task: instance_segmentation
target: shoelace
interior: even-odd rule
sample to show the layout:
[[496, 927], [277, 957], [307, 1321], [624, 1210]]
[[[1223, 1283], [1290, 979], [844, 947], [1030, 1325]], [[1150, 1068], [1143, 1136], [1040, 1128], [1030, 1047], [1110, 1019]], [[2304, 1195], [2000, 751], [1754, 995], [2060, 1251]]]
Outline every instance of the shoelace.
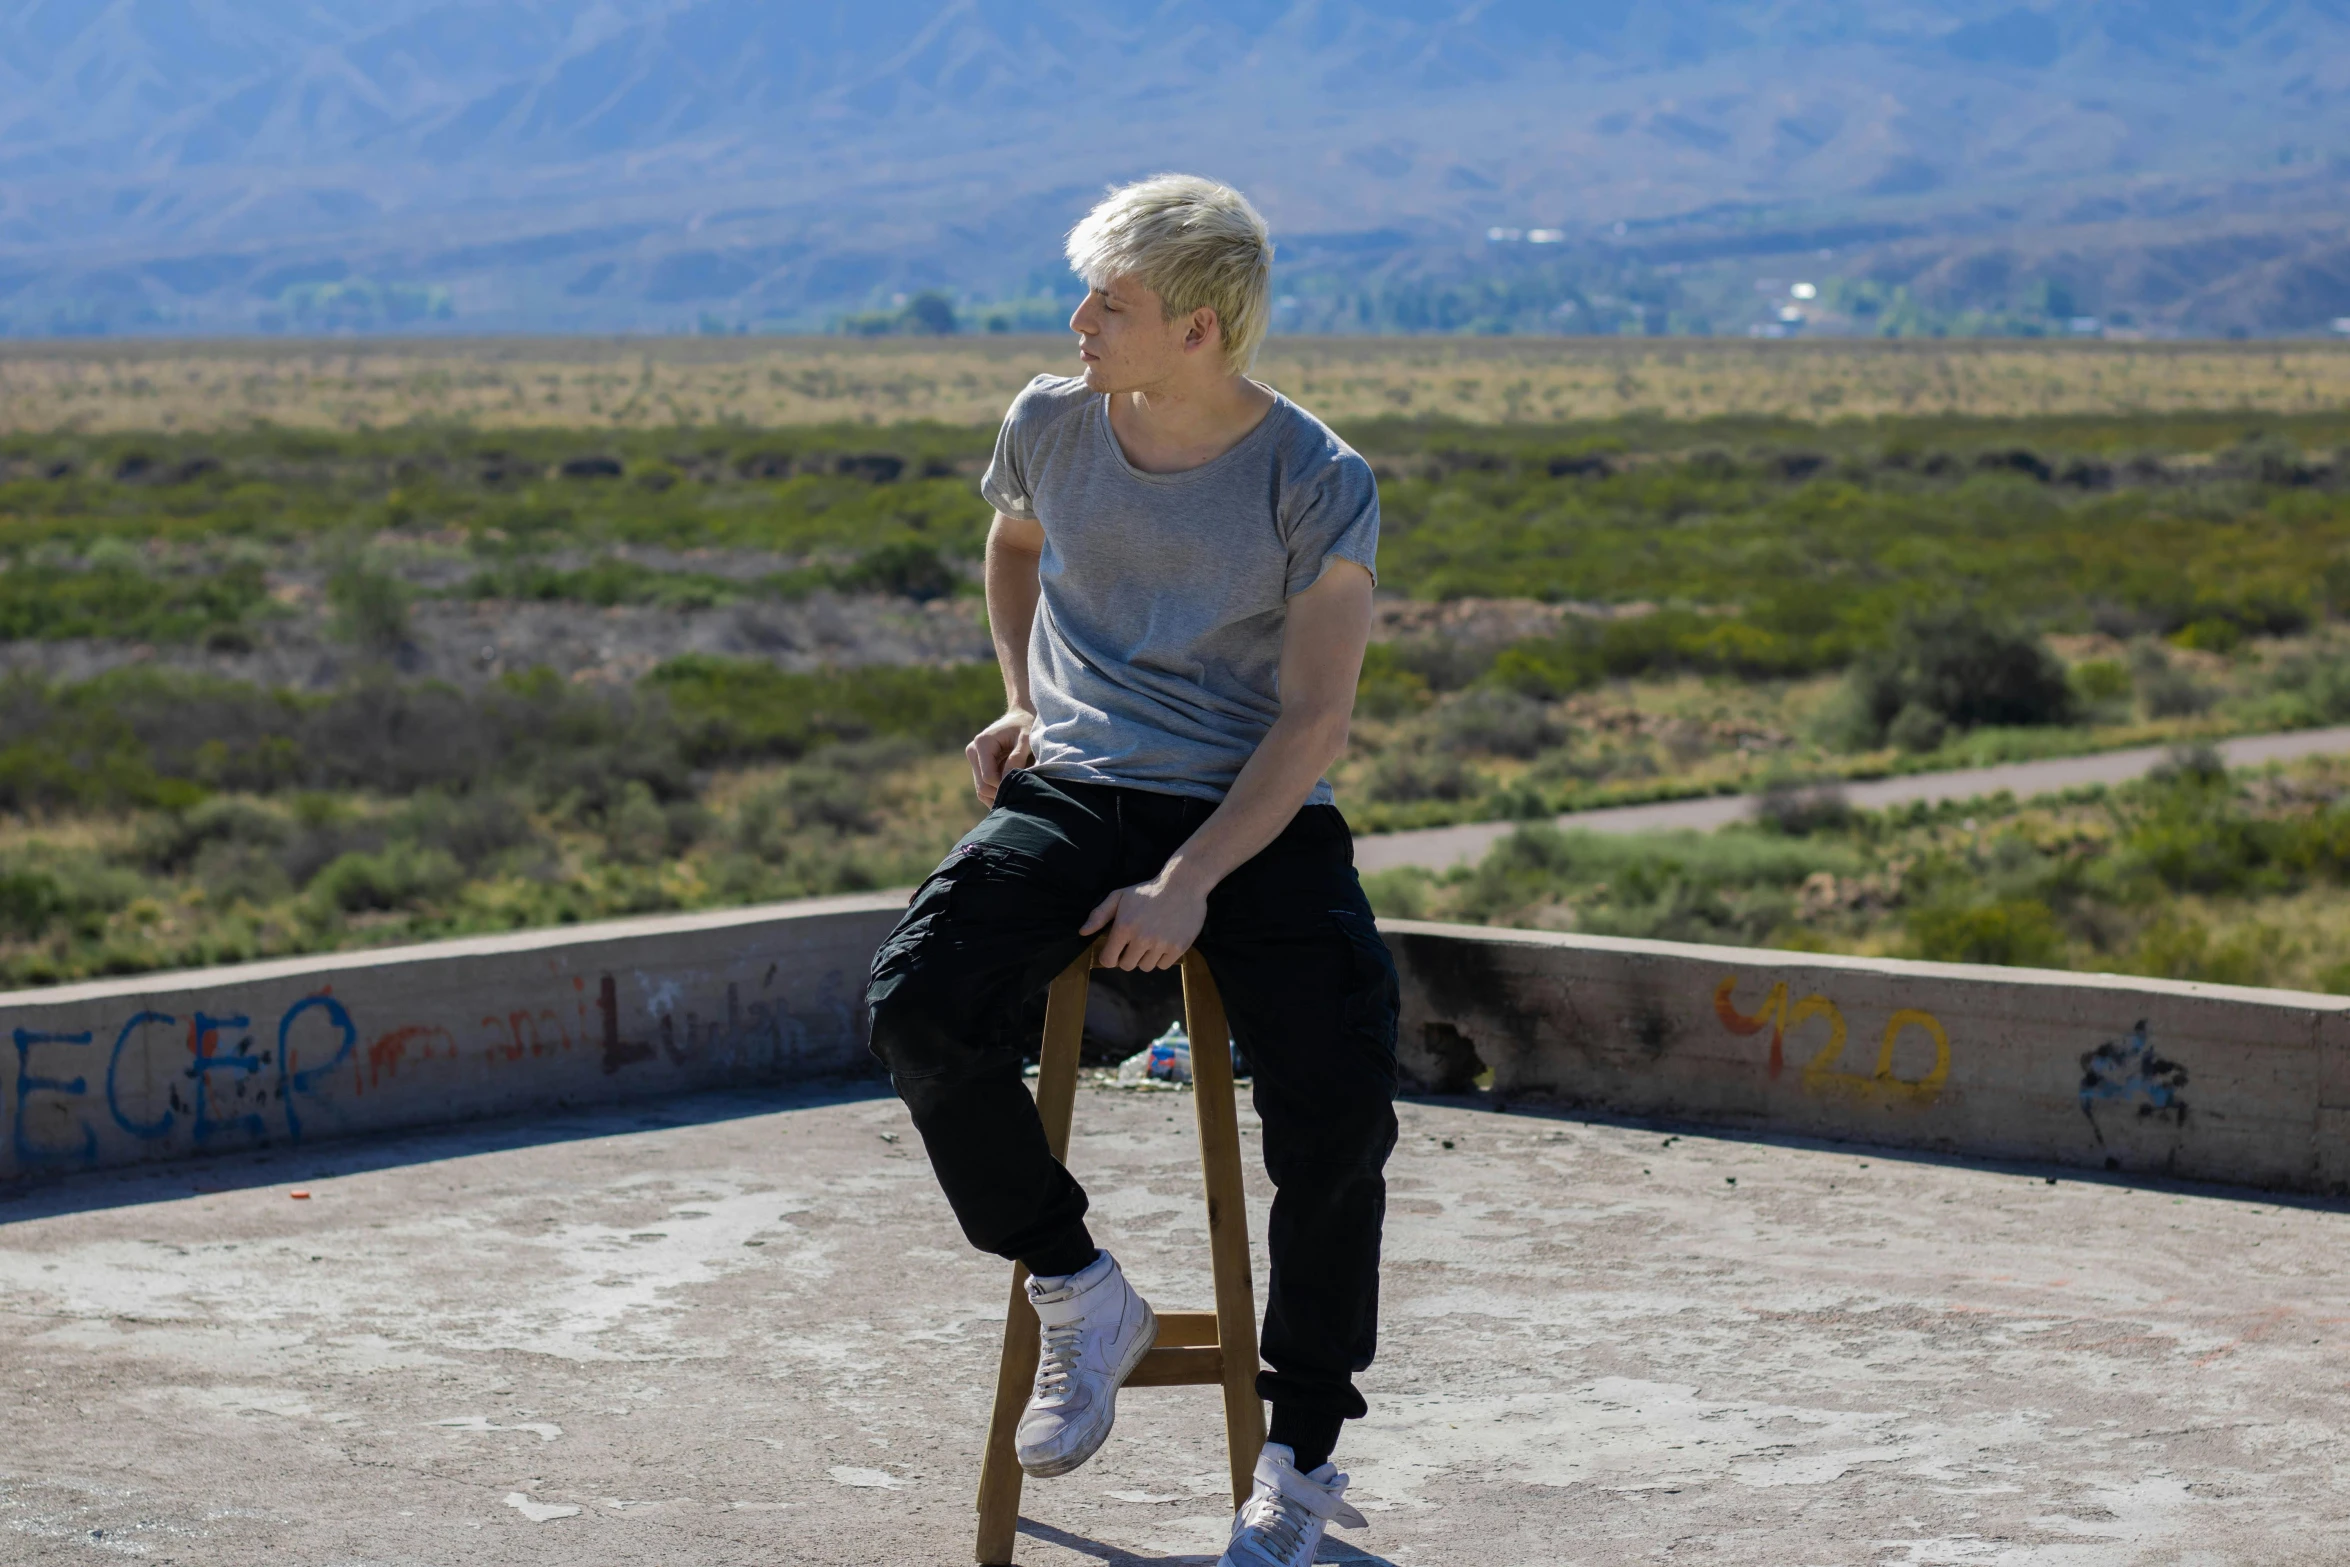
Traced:
[[1316, 1518], [1351, 1528], [1367, 1527], [1367, 1520], [1343, 1500], [1343, 1493], [1335, 1495], [1302, 1475], [1282, 1475], [1261, 1465], [1257, 1474], [1258, 1488], [1241, 1508], [1239, 1543], [1246, 1543], [1285, 1567], [1296, 1562]]
[[1035, 1381], [1034, 1396], [1040, 1400], [1065, 1394], [1081, 1359], [1083, 1323], [1043, 1327], [1040, 1361]]
[[1268, 1554], [1286, 1567], [1297, 1555], [1315, 1514], [1284, 1493], [1258, 1491], [1243, 1507], [1241, 1517], [1243, 1526], [1242, 1541]]

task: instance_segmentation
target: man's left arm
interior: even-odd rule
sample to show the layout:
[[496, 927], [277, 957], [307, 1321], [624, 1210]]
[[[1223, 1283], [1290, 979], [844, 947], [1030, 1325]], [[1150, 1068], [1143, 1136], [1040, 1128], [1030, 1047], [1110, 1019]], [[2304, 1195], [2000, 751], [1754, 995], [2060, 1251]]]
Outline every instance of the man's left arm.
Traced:
[[1322, 776], [1344, 751], [1360, 668], [1372, 620], [1373, 578], [1352, 560], [1332, 559], [1314, 584], [1289, 598], [1279, 669], [1280, 712], [1219, 807], [1169, 859], [1155, 878], [1111, 893], [1091, 913], [1081, 930], [1088, 935], [1108, 927], [1100, 962], [1115, 968], [1153, 970], [1176, 966], [1204, 925], [1207, 895], [1224, 877], [1263, 849], [1291, 822]]

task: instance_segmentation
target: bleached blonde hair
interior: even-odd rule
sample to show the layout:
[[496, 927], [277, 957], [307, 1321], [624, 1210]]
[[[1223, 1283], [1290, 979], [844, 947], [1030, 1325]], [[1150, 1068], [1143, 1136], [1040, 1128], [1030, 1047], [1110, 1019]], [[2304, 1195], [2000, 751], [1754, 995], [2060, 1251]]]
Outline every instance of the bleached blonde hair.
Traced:
[[1112, 191], [1069, 232], [1066, 249], [1072, 267], [1089, 288], [1103, 288], [1113, 277], [1130, 276], [1159, 295], [1168, 320], [1206, 307], [1216, 314], [1226, 367], [1235, 374], [1246, 372], [1268, 329], [1273, 248], [1265, 220], [1241, 193], [1227, 185], [1194, 175], [1161, 174]]

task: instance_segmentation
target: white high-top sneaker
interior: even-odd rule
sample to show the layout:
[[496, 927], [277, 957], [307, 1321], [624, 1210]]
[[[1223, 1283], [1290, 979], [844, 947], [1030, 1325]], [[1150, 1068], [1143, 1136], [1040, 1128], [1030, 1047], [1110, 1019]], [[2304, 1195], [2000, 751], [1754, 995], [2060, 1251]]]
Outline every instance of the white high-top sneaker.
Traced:
[[1115, 1259], [1103, 1250], [1092, 1265], [1047, 1289], [1032, 1277], [1027, 1289], [1041, 1326], [1040, 1358], [1032, 1395], [1016, 1431], [1017, 1455], [1024, 1472], [1037, 1477], [1062, 1476], [1091, 1458], [1111, 1433], [1117, 1390], [1156, 1342], [1155, 1314], [1127, 1282]]
[[1295, 1468], [1293, 1451], [1285, 1445], [1267, 1442], [1254, 1469], [1255, 1489], [1236, 1517], [1230, 1541], [1217, 1567], [1306, 1567], [1313, 1562], [1327, 1527], [1333, 1523], [1346, 1528], [1366, 1528], [1368, 1520], [1342, 1499], [1349, 1479], [1327, 1463], [1307, 1474]]

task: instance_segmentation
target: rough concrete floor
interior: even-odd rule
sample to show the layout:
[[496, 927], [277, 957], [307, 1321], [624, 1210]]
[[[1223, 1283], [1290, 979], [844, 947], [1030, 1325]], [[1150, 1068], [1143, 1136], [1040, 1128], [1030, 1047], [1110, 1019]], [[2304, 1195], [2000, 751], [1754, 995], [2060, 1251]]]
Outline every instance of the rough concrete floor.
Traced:
[[[0, 1203], [0, 1560], [49, 1563], [127, 1556], [183, 1564], [944, 1564], [968, 1561], [972, 1486], [1007, 1272], [962, 1247], [896, 1101], [857, 1089], [702, 1099], [46, 1185]], [[1569, 1563], [1978, 1564], [2336, 1563], [2350, 1557], [2344, 1255], [2350, 1212], [2217, 1189], [2151, 1189], [1831, 1147], [1763, 1144], [1447, 1104], [1410, 1104], [1394, 1166], [1383, 1354], [1363, 1381], [1376, 1413], [1341, 1448], [1373, 1526], [1324, 1558], [1440, 1567]], [[1030, 1485], [1022, 1561], [1035, 1564], [1208, 1562], [1226, 1525], [1215, 1397], [1190, 1389], [1132, 1392], [1111, 1446], [1075, 1477]], [[1204, 1305], [1207, 1278], [1187, 1095], [1084, 1092], [1073, 1163], [1095, 1188], [1101, 1233], [1161, 1304]]]

